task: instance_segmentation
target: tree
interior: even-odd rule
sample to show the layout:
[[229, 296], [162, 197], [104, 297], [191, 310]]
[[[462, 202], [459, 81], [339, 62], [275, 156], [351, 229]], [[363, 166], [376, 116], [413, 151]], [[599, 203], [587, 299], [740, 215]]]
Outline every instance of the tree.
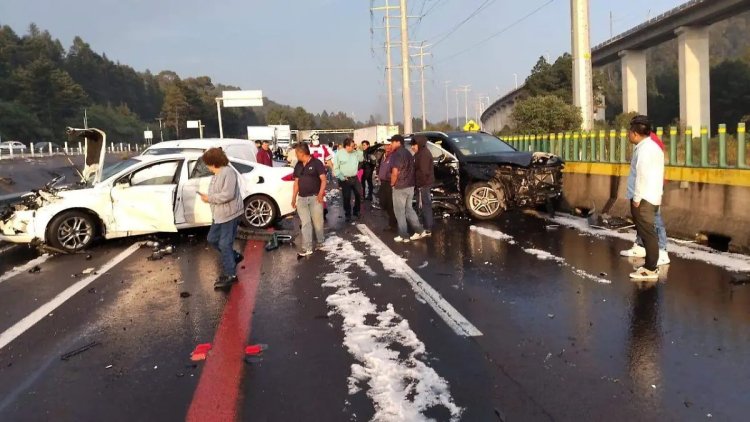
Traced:
[[164, 118], [166, 127], [171, 127], [175, 132], [177, 137], [179, 138], [180, 128], [186, 120], [186, 114], [189, 105], [183, 92], [178, 83], [174, 83], [167, 86], [164, 99], [161, 116]]
[[539, 134], [554, 133], [561, 131], [576, 130], [580, 129], [582, 122], [581, 112], [579, 108], [566, 103], [559, 97], [552, 95], [531, 97], [517, 103], [512, 113], [512, 117], [516, 125], [516, 129], [522, 132]]
[[527, 79], [525, 85], [525, 90], [532, 96], [542, 96], [553, 95], [558, 97], [568, 104], [572, 104], [572, 67], [573, 63], [571, 55], [566, 53], [558, 58], [553, 65], [549, 65], [544, 57], [540, 58]]
[[741, 121], [747, 115], [750, 102], [750, 64], [739, 60], [727, 60], [712, 69], [711, 74], [711, 114], [713, 125], [713, 133], [717, 132], [718, 124], [723, 123], [732, 126]]

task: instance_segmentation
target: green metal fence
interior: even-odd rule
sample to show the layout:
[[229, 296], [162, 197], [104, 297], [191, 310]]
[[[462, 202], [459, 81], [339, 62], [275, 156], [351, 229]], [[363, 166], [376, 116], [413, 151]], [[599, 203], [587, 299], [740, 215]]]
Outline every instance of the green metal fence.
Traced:
[[[707, 128], [702, 128], [698, 137], [694, 137], [691, 129], [684, 129], [681, 134], [677, 127], [670, 127], [667, 132], [660, 126], [655, 133], [664, 141], [667, 154], [666, 161], [668, 165], [705, 168], [729, 168], [750, 169], [747, 159], [748, 149], [745, 124], [739, 123], [735, 134], [728, 134], [726, 124], [719, 125], [717, 137], [709, 137]], [[605, 131], [605, 130], [526, 135], [513, 135], [502, 138], [516, 149], [523, 151], [536, 151], [552, 153], [561, 157], [568, 162], [628, 163], [632, 153], [632, 147], [629, 143], [626, 129]]]

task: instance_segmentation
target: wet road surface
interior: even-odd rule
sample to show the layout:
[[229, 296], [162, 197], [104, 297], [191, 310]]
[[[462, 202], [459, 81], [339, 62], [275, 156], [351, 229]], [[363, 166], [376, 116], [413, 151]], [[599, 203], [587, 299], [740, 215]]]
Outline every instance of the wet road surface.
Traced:
[[[631, 244], [626, 240], [587, 233], [517, 212], [497, 221], [480, 223], [459, 219], [439, 219], [432, 238], [404, 245], [394, 243], [380, 212], [367, 206], [360, 221], [344, 225], [338, 205], [331, 204], [326, 247], [309, 258], [298, 260], [292, 245], [257, 254], [258, 265], [241, 270], [241, 284], [228, 293], [212, 290], [218, 265], [215, 253], [206, 247], [203, 229], [172, 238], [178, 252], [159, 261], [147, 261], [150, 249], [137, 247], [142, 238], [105, 242], [86, 254], [42, 257], [21, 246], [0, 253], [0, 335], [4, 335], [30, 315], [91, 275], [81, 274], [88, 268], [98, 269], [120, 260], [0, 349], [0, 420], [208, 420], [229, 414], [239, 420], [284, 421], [418, 420], [422, 419], [480, 421], [517, 420], [746, 420], [750, 405], [746, 394], [750, 381], [750, 290], [746, 276], [709, 263], [675, 256], [659, 283], [634, 284], [626, 276], [638, 263], [619, 258], [618, 252]], [[239, 340], [244, 344], [267, 343], [268, 349], [252, 362], [233, 366], [238, 351], [225, 349]], [[204, 362], [192, 363], [188, 356], [198, 343], [221, 343]], [[94, 342], [98, 345], [64, 362], [60, 355]], [[251, 253], [263, 243], [237, 240], [236, 246]], [[456, 328], [451, 320], [463, 319], [481, 335]], [[38, 274], [16, 269], [34, 260], [40, 264]], [[252, 315], [252, 321], [245, 331], [236, 315]], [[214, 395], [200, 384], [217, 386], [229, 392]]]

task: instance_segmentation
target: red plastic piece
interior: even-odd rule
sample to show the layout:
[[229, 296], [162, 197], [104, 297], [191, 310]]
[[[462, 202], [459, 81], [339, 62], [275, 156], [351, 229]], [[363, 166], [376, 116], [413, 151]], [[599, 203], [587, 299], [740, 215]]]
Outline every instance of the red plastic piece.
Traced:
[[191, 361], [201, 361], [206, 359], [208, 352], [212, 349], [212, 345], [209, 343], [203, 343], [205, 344], [200, 344], [196, 346], [194, 351], [191, 354]]
[[253, 356], [258, 355], [262, 353], [263, 349], [261, 345], [250, 345], [245, 348], [245, 354], [251, 356]]

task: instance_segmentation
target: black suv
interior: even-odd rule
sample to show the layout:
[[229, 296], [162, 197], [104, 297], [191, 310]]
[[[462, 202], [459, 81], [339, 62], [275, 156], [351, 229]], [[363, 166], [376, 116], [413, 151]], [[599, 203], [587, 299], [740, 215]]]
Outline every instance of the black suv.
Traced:
[[[494, 219], [507, 209], [516, 208], [527, 208], [545, 205], [551, 210], [562, 194], [562, 175], [564, 164], [559, 157], [543, 152], [520, 152], [497, 137], [481, 132], [422, 132], [407, 137], [407, 144], [415, 135], [422, 135], [428, 138], [428, 147], [434, 159], [436, 184], [432, 191], [434, 209], [452, 212], [466, 211], [475, 219], [484, 220]], [[382, 145], [376, 145], [368, 151], [378, 162], [383, 153]]]

